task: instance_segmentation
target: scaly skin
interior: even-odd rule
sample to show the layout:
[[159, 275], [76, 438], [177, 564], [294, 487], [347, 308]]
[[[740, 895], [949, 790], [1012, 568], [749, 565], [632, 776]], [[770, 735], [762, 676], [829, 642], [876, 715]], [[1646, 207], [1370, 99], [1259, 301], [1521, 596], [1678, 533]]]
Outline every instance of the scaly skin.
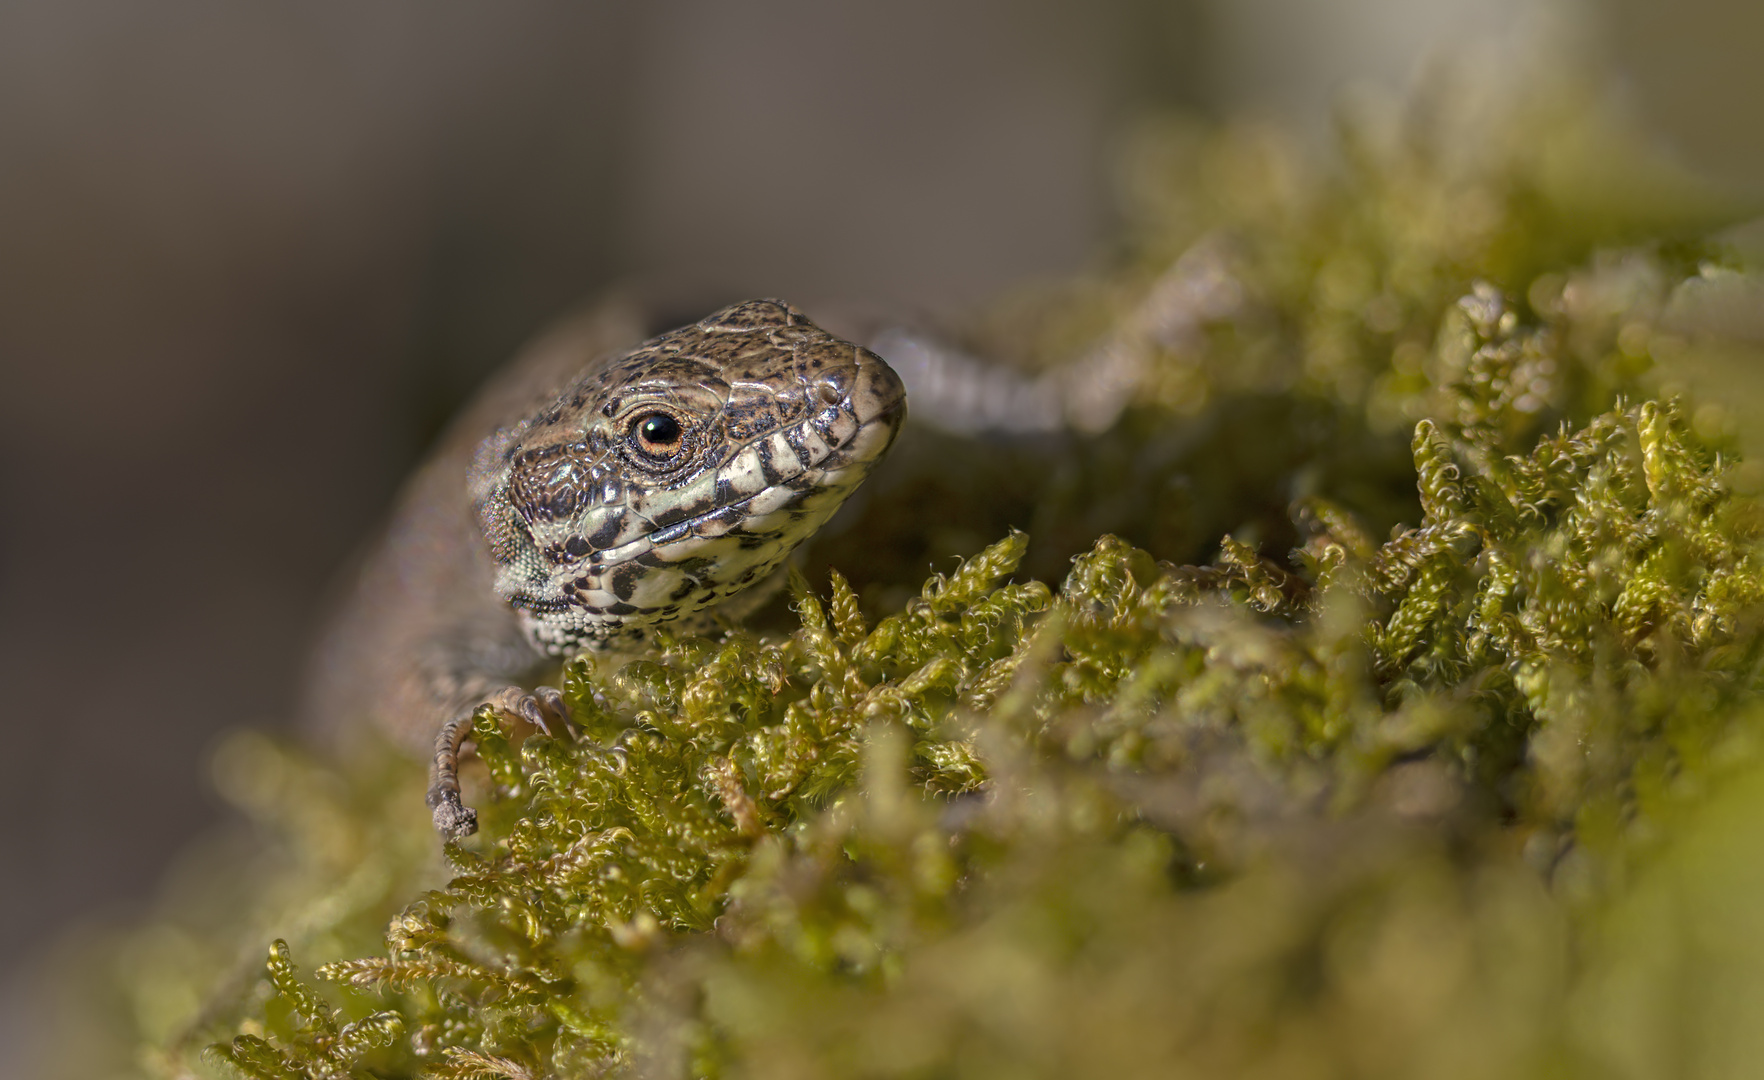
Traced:
[[713, 608], [730, 609], [824, 523], [890, 447], [905, 414], [905, 394], [897, 375], [878, 356], [829, 334], [781, 301], [751, 301], [626, 349], [637, 335], [630, 315], [610, 307], [545, 339], [463, 414], [432, 460], [414, 476], [344, 615], [321, 649], [310, 710], [321, 725], [347, 724], [364, 711], [403, 742], [433, 747], [429, 801], [438, 831], [453, 839], [476, 830], [475, 813], [460, 802], [456, 758], [476, 708], [487, 701], [539, 725], [562, 708], [554, 690], [530, 695], [512, 685], [551, 657], [638, 651], [654, 626], [702, 624]]

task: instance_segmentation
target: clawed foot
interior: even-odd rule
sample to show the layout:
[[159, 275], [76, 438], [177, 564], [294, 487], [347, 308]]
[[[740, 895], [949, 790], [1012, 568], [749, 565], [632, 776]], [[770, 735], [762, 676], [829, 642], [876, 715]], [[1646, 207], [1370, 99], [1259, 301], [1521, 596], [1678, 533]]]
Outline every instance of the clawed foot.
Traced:
[[[461, 715], [449, 720], [438, 733], [430, 771], [430, 783], [425, 802], [431, 809], [435, 828], [444, 841], [456, 841], [477, 832], [477, 812], [463, 804], [458, 783], [458, 759], [462, 745], [470, 735], [476, 705]], [[553, 687], [540, 686], [530, 693], [518, 687], [510, 687], [490, 697], [486, 702], [504, 714], [521, 719], [549, 736], [570, 733], [574, 727], [570, 711], [560, 691]]]
[[493, 696], [489, 703], [506, 715], [519, 718], [550, 737], [571, 733], [574, 726], [572, 714], [559, 689], [547, 686], [538, 686], [530, 693], [518, 687], [510, 687]]

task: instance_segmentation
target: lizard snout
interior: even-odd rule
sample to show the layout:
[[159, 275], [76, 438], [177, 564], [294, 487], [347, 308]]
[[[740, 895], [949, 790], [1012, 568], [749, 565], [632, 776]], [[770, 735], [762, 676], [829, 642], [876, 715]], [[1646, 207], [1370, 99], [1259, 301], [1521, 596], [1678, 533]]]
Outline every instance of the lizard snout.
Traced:
[[860, 424], [866, 426], [879, 420], [897, 428], [904, 418], [906, 399], [905, 385], [896, 372], [880, 356], [860, 347], [856, 352], [856, 364], [840, 374], [848, 381], [842, 389], [842, 399]]

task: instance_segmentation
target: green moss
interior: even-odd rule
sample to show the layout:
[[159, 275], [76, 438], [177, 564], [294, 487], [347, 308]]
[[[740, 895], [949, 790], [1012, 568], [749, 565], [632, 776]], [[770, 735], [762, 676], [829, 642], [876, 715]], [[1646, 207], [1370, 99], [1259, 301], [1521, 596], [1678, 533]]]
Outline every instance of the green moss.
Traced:
[[[1746, 1061], [1746, 1042], [1661, 988], [1712, 979], [1729, 1011], [1764, 1002], [1764, 980], [1744, 959], [1764, 946], [1745, 866], [1764, 865], [1758, 801], [1764, 505], [1731, 437], [1739, 401], [1693, 407], [1665, 391], [1695, 345], [1668, 314], [1674, 290], [1735, 260], [1712, 243], [1634, 243], [1637, 219], [1577, 217], [1514, 155], [1470, 166], [1419, 139], [1380, 152], [1359, 142], [1345, 179], [1288, 184], [1267, 147], [1226, 136], [1142, 218], [1135, 250], [1116, 277], [972, 332], [993, 351], [1032, 366], [1101, 328], [1144, 359], [1146, 376], [1121, 423], [1029, 469], [1023, 446], [903, 445], [904, 465], [879, 477], [856, 526], [820, 545], [780, 619], [716, 638], [665, 639], [651, 657], [615, 669], [577, 660], [563, 672], [577, 731], [524, 737], [488, 708], [475, 718], [479, 766], [466, 779], [483, 831], [435, 864], [415, 766], [379, 753], [329, 766], [245, 734], [220, 755], [221, 787], [257, 815], [272, 846], [248, 867], [196, 872], [157, 925], [101, 951], [123, 969], [120, 1030], [145, 1040], [141, 1066], [158, 1075], [529, 1077], [627, 1073], [733, 1076], [1377, 1076], [1693, 1072]], [[1175, 342], [1129, 333], [1139, 302], [1202, 227], [1223, 229], [1248, 306]], [[911, 591], [909, 565], [963, 546], [969, 557]]]
[[[806, 1075], [892, 1073], [980, 1055], [985, 1070], [1058, 1074], [1140, 1052], [1105, 1043], [1162, 1031], [1162, 1010], [1199, 1009], [1236, 979], [1297, 1001], [1259, 1001], [1191, 1040], [1252, 1055], [1283, 1053], [1277, 1036], [1370, 977], [1392, 999], [1414, 978], [1451, 980], [1436, 1008], [1522, 1009], [1561, 980], [1559, 961], [1513, 975], [1515, 989], [1424, 968], [1489, 960], [1479, 936], [1513, 933], [1566, 947], [1540, 875], [1481, 846], [1548, 839], [1547, 870], [1570, 835], [1575, 855], [1603, 874], [1680, 801], [1672, 780], [1752, 735], [1758, 638], [1745, 617], [1763, 580], [1749, 544], [1760, 506], [1734, 495], [1671, 408], [1653, 403], [1610, 411], [1521, 455], [1491, 458], [1487, 423], [1418, 426], [1414, 449], [1425, 517], [1373, 552], [1339, 509], [1308, 503], [1315, 530], [1296, 576], [1228, 541], [1218, 566], [1182, 569], [1107, 536], [1076, 562], [1061, 589], [1007, 583], [1027, 544], [1017, 533], [928, 584], [905, 609], [868, 630], [840, 578], [826, 603], [798, 585], [799, 629], [784, 639], [678, 640], [610, 675], [577, 661], [565, 674], [583, 739], [530, 736], [516, 749], [493, 711], [478, 714], [478, 739], [491, 785], [483, 840], [447, 851], [457, 876], [394, 918], [384, 954], [320, 965], [318, 979], [369, 992], [372, 1004], [329, 1004], [272, 949], [264, 1035], [242, 1034], [212, 1054], [251, 1077], [353, 1074], [582, 1075], [669, 1053], [695, 1072], [768, 1074], [775, 1054]], [[1215, 909], [1245, 890], [1271, 941], [1235, 943], [1248, 954], [1207, 961], [1191, 919], [1221, 920], [1249, 940], [1262, 935]], [[1390, 958], [1418, 972], [1360, 972], [1391, 934], [1429, 935], [1443, 925], [1456, 956]], [[1035, 1032], [1073, 1009], [1101, 1040]], [[1289, 844], [1335, 847], [1348, 869], [1311, 867]], [[1509, 1066], [1553, 1037], [1533, 1016], [1510, 1015], [1529, 1029]], [[1402, 760], [1417, 791], [1379, 790]]]

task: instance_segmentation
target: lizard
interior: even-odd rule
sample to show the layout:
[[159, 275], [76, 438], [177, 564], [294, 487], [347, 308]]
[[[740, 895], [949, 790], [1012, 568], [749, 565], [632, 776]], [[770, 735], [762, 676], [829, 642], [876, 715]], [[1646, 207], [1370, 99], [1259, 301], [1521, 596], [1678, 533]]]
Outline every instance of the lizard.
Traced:
[[460, 414], [407, 484], [316, 655], [306, 712], [310, 722], [336, 730], [365, 718], [431, 762], [427, 800], [437, 832], [451, 841], [476, 831], [476, 813], [461, 801], [457, 762], [477, 708], [490, 703], [543, 729], [568, 717], [558, 690], [522, 687], [546, 665], [584, 654], [638, 654], [656, 628], [707, 629], [718, 614], [737, 619], [800, 543], [816, 532], [886, 454], [905, 419], [905, 390], [897, 374], [876, 353], [832, 335], [782, 300], [742, 302], [645, 341], [632, 307], [612, 301], [540, 338]]

